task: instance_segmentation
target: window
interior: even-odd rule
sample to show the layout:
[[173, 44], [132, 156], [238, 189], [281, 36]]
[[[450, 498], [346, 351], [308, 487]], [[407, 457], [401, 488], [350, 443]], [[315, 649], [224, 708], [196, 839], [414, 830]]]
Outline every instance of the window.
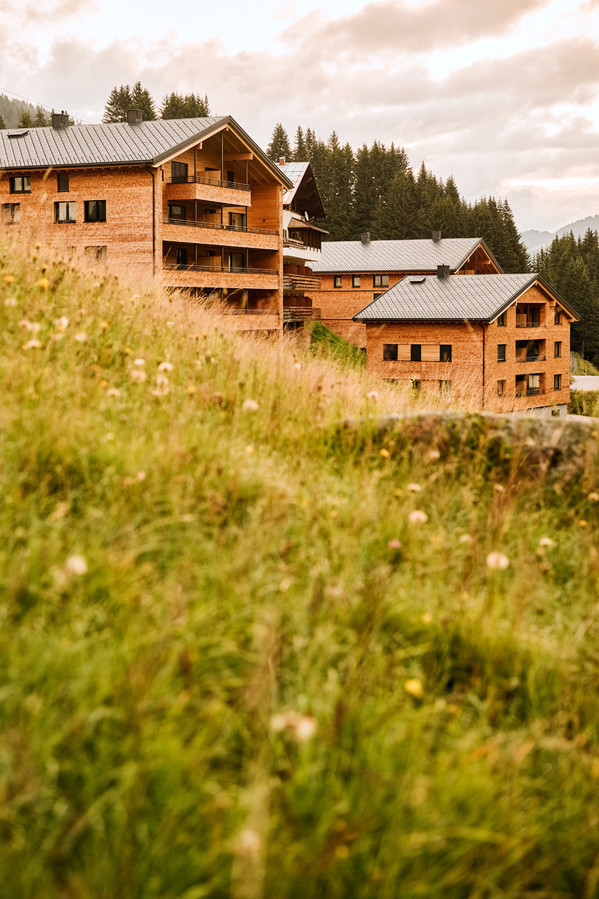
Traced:
[[229, 212], [229, 228], [234, 230], [238, 229], [241, 230], [245, 228], [245, 214], [236, 212]]
[[3, 224], [15, 224], [20, 222], [21, 218], [20, 203], [11, 203], [9, 204], [3, 204], [2, 211], [3, 213], [2, 218]]
[[106, 200], [93, 200], [84, 202], [84, 218], [85, 222], [106, 222]]
[[452, 384], [451, 380], [440, 380], [439, 382], [440, 392], [446, 395], [451, 393], [451, 388]]
[[358, 275], [353, 275], [352, 278], [352, 287], [355, 288], [360, 288], [360, 276]]
[[184, 206], [175, 204], [168, 204], [168, 219], [177, 222], [182, 221], [183, 223], [186, 219], [186, 210]]
[[55, 223], [71, 223], [76, 221], [76, 204], [73, 200], [68, 202], [62, 201], [54, 203], [55, 209]]
[[176, 264], [178, 268], [187, 268], [187, 248], [176, 247]]
[[497, 395], [500, 397], [504, 395], [505, 391], [505, 387], [506, 381], [504, 380], [498, 380], [497, 383]]
[[556, 308], [554, 321], [555, 325], [560, 325], [562, 322], [562, 311]]
[[171, 164], [171, 179], [172, 183], [185, 183], [188, 179], [188, 164], [174, 161]]
[[421, 361], [421, 345], [417, 344], [412, 344], [410, 348], [410, 361]]
[[537, 395], [541, 392], [540, 387], [540, 374], [529, 374], [527, 381], [527, 395]]
[[376, 288], [383, 288], [381, 287], [387, 288], [389, 285], [389, 275], [373, 275], [373, 287]]
[[228, 171], [227, 172], [227, 182], [232, 183], [236, 182], [235, 181], [235, 172], [231, 170], [230, 170]]
[[506, 362], [506, 344], [500, 344], [497, 348], [497, 362]]
[[374, 293], [373, 296], [373, 301], [377, 299], [381, 296], [382, 296], [382, 293]]
[[229, 253], [229, 271], [242, 271], [244, 267], [244, 253]]
[[500, 327], [505, 327], [506, 325], [506, 313], [504, 312], [498, 316], [497, 322], [497, 326]]
[[62, 173], [58, 172], [57, 175], [57, 192], [69, 192], [69, 173]]
[[554, 346], [554, 357], [559, 359], [562, 355], [562, 341], [555, 341]]
[[452, 345], [440, 345], [440, 362], [452, 362]]
[[342, 276], [338, 275], [334, 275], [334, 288], [341, 288], [342, 286]]
[[107, 250], [106, 246], [86, 246], [84, 249], [85, 258], [94, 265], [104, 265], [106, 262], [106, 258]]
[[31, 193], [31, 181], [29, 176], [14, 176], [10, 178], [10, 193]]
[[383, 361], [398, 361], [398, 344], [383, 344]]
[[554, 374], [554, 390], [559, 391], [557, 390], [561, 390], [562, 386], [562, 375], [560, 374]]

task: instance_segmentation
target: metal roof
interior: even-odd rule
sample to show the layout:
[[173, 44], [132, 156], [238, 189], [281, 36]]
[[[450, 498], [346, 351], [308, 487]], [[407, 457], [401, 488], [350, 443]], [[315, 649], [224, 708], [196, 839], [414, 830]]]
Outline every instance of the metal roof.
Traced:
[[284, 205], [289, 205], [292, 201], [299, 186], [309, 166], [309, 162], [291, 162], [289, 163], [282, 163], [277, 166], [287, 177], [293, 183], [293, 187], [289, 190], [285, 191], [283, 199]]
[[515, 301], [526, 289], [538, 282], [557, 299], [561, 300], [543, 279], [538, 274], [524, 273], [520, 274], [452, 275], [442, 279], [435, 275], [414, 277], [408, 275], [357, 314], [353, 319], [359, 321], [448, 321], [465, 320], [492, 321]]
[[481, 243], [492, 260], [497, 264], [489, 249], [481, 238], [445, 238], [436, 242], [431, 239], [397, 240], [378, 240], [364, 244], [360, 241], [346, 241], [326, 242], [322, 244], [322, 258], [311, 266], [315, 273], [329, 273], [421, 272], [436, 271], [439, 265], [449, 265], [452, 271], [457, 271]]
[[292, 183], [255, 143], [231, 116], [146, 121], [132, 125], [124, 122], [111, 124], [72, 125], [59, 129], [48, 127], [41, 128], [0, 130], [0, 169], [24, 169], [105, 165], [146, 164], [157, 164], [227, 126], [237, 133], [252, 149], [259, 158], [288, 189]]

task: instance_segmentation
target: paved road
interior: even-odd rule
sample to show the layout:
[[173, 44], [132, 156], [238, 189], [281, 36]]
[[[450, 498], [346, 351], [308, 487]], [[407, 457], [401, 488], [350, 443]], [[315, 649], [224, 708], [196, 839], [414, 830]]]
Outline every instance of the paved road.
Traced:
[[584, 391], [599, 391], [599, 376], [573, 376], [571, 379], [571, 388], [574, 389]]

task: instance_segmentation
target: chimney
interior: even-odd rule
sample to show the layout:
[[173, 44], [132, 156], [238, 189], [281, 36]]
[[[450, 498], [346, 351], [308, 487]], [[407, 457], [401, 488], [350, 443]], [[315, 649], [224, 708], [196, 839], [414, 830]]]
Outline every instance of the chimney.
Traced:
[[444, 280], [448, 278], [450, 274], [450, 265], [437, 265], [437, 276], [440, 280]]
[[69, 122], [69, 117], [67, 112], [63, 110], [59, 113], [52, 112], [51, 119], [52, 127], [54, 130], [58, 130], [67, 129]]
[[362, 245], [366, 246], [369, 245], [370, 241], [370, 232], [363, 232], [361, 235], [361, 241]]
[[279, 165], [285, 165], [286, 163], [286, 159], [284, 156], [280, 156], [282, 157], [279, 157]]
[[434, 243], [437, 243], [441, 241], [442, 233], [440, 230], [436, 230], [432, 232], [432, 239]]
[[143, 120], [143, 115], [142, 110], [138, 109], [131, 109], [127, 111], [127, 123], [130, 125], [140, 124]]

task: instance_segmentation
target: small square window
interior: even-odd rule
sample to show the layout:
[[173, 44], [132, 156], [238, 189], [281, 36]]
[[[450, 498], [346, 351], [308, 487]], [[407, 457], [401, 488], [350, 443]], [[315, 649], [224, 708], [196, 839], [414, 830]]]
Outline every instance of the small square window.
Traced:
[[62, 201], [54, 203], [55, 209], [55, 223], [74, 223], [76, 220], [76, 204], [73, 200], [68, 202]]
[[497, 383], [497, 395], [500, 397], [504, 395], [505, 391], [505, 387], [506, 381], [504, 380], [498, 380]]
[[379, 274], [373, 276], [373, 288], [387, 288], [389, 285], [389, 275], [383, 275]]
[[19, 203], [12, 203], [8, 204], [3, 204], [2, 211], [2, 220], [4, 224], [16, 224], [20, 222], [21, 218], [21, 211]]
[[497, 348], [497, 362], [506, 362], [506, 344], [500, 344]]
[[85, 201], [84, 206], [84, 218], [85, 222], [106, 222], [106, 200], [93, 200], [91, 201]]
[[334, 275], [334, 288], [341, 288], [342, 286], [342, 276], [338, 275]]
[[555, 341], [554, 346], [554, 357], [559, 359], [562, 355], [562, 341]]
[[452, 362], [452, 345], [440, 345], [440, 362]]
[[352, 277], [352, 287], [355, 288], [360, 288], [360, 276], [356, 275], [355, 275], [353, 276]]
[[10, 179], [10, 193], [31, 193], [31, 180], [29, 176], [12, 176]]
[[69, 173], [58, 172], [57, 175], [57, 192], [69, 192]]
[[562, 375], [560, 374], [555, 374], [554, 377], [554, 390], [559, 391], [557, 390], [561, 390], [562, 386]]
[[410, 348], [410, 361], [421, 361], [421, 344], [412, 344]]
[[497, 321], [497, 326], [500, 327], [505, 327], [506, 325], [506, 313], [504, 312], [498, 316]]
[[398, 344], [383, 344], [383, 361], [398, 361]]

